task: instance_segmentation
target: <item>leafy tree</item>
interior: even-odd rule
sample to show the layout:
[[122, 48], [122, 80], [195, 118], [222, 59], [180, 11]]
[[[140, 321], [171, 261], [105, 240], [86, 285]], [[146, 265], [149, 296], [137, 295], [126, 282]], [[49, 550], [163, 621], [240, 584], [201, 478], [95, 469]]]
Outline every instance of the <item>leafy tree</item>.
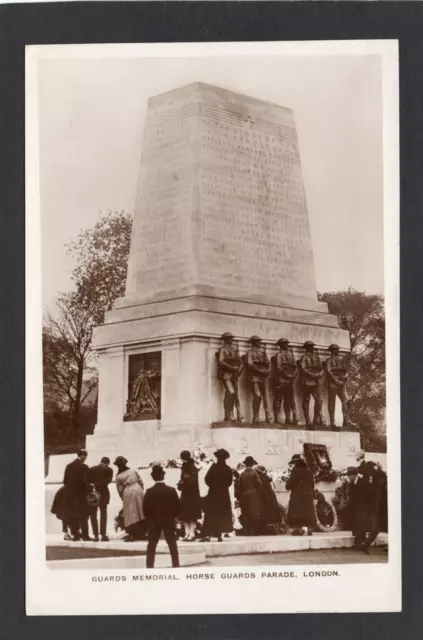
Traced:
[[132, 216], [123, 212], [115, 212], [102, 216], [93, 227], [80, 232], [75, 241], [71, 242], [67, 247], [68, 253], [76, 260], [76, 266], [72, 273], [72, 279], [75, 285], [74, 302], [80, 308], [86, 310], [89, 314], [92, 326], [101, 325], [104, 321], [104, 315], [106, 311], [111, 310], [116, 299], [123, 296], [125, 292], [126, 279], [132, 224]]
[[45, 318], [43, 333], [44, 405], [45, 419], [45, 440], [56, 452], [68, 450], [71, 445], [80, 447], [85, 443], [85, 433], [92, 431], [92, 424], [95, 420], [92, 398], [96, 391], [97, 383], [96, 356], [92, 349], [92, 336], [93, 328], [104, 321], [104, 313], [113, 307], [116, 298], [124, 295], [132, 221], [132, 217], [119, 211], [102, 216], [93, 227], [80, 232], [75, 241], [68, 245], [68, 252], [76, 259], [76, 265], [71, 275], [75, 286], [74, 291], [59, 296], [54, 313], [48, 313]]
[[350, 398], [350, 412], [353, 419], [360, 424], [363, 435], [363, 446], [368, 450], [384, 450], [386, 446], [385, 427], [385, 405], [386, 399], [385, 376], [385, 327], [384, 298], [379, 295], [370, 295], [350, 288], [346, 291], [328, 292], [319, 295], [319, 299], [327, 303], [329, 312], [337, 316], [340, 328], [349, 331], [351, 340], [351, 353], [349, 357], [349, 370], [348, 391]]

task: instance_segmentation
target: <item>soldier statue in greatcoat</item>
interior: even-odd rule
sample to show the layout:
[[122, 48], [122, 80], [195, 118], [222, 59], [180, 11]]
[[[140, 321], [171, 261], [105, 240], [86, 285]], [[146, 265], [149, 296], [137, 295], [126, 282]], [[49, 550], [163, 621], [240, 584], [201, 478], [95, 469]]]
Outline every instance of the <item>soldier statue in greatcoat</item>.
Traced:
[[234, 342], [234, 337], [232, 333], [226, 332], [222, 336], [223, 345], [216, 354], [218, 365], [218, 378], [222, 381], [225, 391], [224, 402], [224, 421], [230, 421], [234, 420], [234, 406], [236, 409], [237, 421], [242, 423], [243, 418], [240, 406], [238, 387], [238, 381], [243, 369], [243, 363], [238, 350], [238, 346]]
[[326, 382], [328, 397], [328, 409], [331, 427], [336, 427], [335, 416], [335, 411], [336, 397], [339, 397], [342, 406], [343, 422], [343, 427], [355, 427], [356, 425], [351, 421], [348, 410], [348, 396], [346, 386], [348, 378], [348, 374], [346, 358], [339, 353], [339, 346], [336, 344], [332, 344], [327, 348], [330, 352], [330, 356], [326, 362]]
[[281, 424], [281, 408], [283, 403], [285, 418], [285, 424], [293, 424], [297, 425], [299, 422], [295, 404], [294, 387], [295, 379], [298, 371], [293, 352], [289, 346], [289, 342], [286, 338], [282, 338], [277, 341], [279, 348], [279, 352], [272, 357], [274, 388], [274, 401], [273, 406], [274, 418], [274, 422]]
[[270, 371], [270, 363], [264, 346], [260, 337], [255, 335], [251, 337], [249, 341], [251, 346], [246, 355], [245, 360], [247, 367], [247, 374], [249, 382], [251, 386], [253, 398], [252, 402], [253, 408], [253, 423], [260, 423], [259, 414], [262, 399], [265, 413], [265, 418], [267, 423], [271, 423], [271, 415], [269, 410], [267, 392], [267, 381]]
[[[303, 346], [305, 352], [299, 361], [303, 401], [303, 410], [307, 427], [323, 425], [322, 412], [322, 403], [320, 385], [321, 380], [324, 374], [324, 370], [319, 355], [315, 350], [315, 343], [311, 341], [306, 341]], [[309, 408], [311, 395], [314, 400], [314, 415], [313, 424], [311, 421]]]

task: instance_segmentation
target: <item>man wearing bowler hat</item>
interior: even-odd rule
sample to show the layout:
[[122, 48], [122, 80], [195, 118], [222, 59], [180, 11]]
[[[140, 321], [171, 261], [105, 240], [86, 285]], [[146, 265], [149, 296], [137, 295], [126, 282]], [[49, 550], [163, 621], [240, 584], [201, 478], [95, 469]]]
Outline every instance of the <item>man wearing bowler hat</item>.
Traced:
[[251, 386], [253, 397], [253, 423], [260, 423], [259, 414], [262, 398], [265, 412], [266, 423], [271, 423], [271, 417], [268, 405], [267, 390], [267, 381], [270, 371], [270, 363], [265, 349], [259, 336], [255, 335], [249, 339], [251, 346], [246, 355], [247, 371], [248, 378]]
[[216, 354], [218, 363], [218, 377], [222, 382], [225, 390], [224, 405], [224, 421], [230, 421], [234, 420], [233, 411], [236, 407], [237, 421], [242, 423], [243, 419], [240, 404], [238, 390], [238, 381], [243, 369], [243, 363], [237, 347], [234, 343], [234, 337], [232, 333], [226, 332], [221, 337], [223, 345]]
[[279, 348], [279, 352], [272, 357], [272, 361], [274, 378], [274, 400], [273, 407], [275, 423], [281, 423], [281, 419], [280, 414], [283, 401], [285, 416], [285, 424], [298, 424], [298, 418], [296, 410], [294, 394], [294, 383], [297, 372], [297, 367], [292, 349], [289, 348], [289, 342], [286, 338], [282, 338], [277, 341]]
[[147, 568], [153, 568], [155, 558], [156, 548], [162, 532], [168, 545], [172, 562], [172, 567], [179, 567], [179, 557], [176, 540], [175, 527], [175, 521], [179, 514], [180, 502], [178, 495], [175, 489], [169, 486], [164, 483], [165, 472], [161, 465], [153, 465], [151, 476], [155, 482], [155, 485], [147, 490], [144, 497], [143, 509], [148, 525], [148, 542], [146, 556], [146, 564]]
[[305, 353], [299, 361], [303, 399], [303, 410], [307, 427], [312, 427], [309, 408], [311, 395], [314, 400], [314, 413], [313, 426], [323, 425], [322, 414], [322, 404], [320, 388], [320, 382], [323, 375], [324, 371], [319, 355], [314, 349], [316, 344], [311, 341], [306, 341], [303, 346]]
[[107, 535], [107, 513], [110, 497], [109, 485], [113, 478], [113, 471], [110, 467], [110, 459], [102, 456], [100, 464], [91, 467], [88, 472], [88, 482], [93, 484], [100, 497], [99, 503], [90, 507], [90, 518], [94, 536], [97, 542], [99, 539], [98, 510], [100, 514], [100, 530], [101, 540], [106, 542], [110, 540]]

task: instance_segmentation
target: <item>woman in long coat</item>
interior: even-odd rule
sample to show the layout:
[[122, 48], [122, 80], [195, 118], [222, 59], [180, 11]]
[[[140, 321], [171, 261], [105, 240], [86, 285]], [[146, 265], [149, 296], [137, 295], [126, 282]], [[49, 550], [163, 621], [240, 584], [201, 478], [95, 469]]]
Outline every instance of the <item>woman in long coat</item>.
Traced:
[[118, 456], [114, 463], [118, 469], [116, 477], [116, 487], [123, 504], [123, 516], [125, 528], [130, 537], [130, 540], [139, 540], [143, 539], [145, 532], [145, 519], [143, 509], [144, 489], [141, 477], [135, 469], [130, 469], [127, 465], [127, 460], [122, 456]]
[[291, 492], [289, 502], [287, 519], [290, 526], [293, 527], [292, 535], [303, 535], [304, 533], [311, 535], [315, 522], [314, 497], [314, 479], [313, 474], [304, 459], [301, 456], [297, 455], [292, 458], [290, 464], [294, 465], [286, 484], [286, 489]]
[[205, 514], [202, 532], [203, 537], [201, 541], [209, 541], [211, 537], [217, 537], [217, 541], [222, 541], [222, 533], [229, 533], [233, 531], [232, 511], [229, 488], [232, 484], [233, 478], [233, 473], [231, 468], [226, 464], [226, 460], [231, 456], [225, 449], [219, 449], [214, 454], [216, 458], [217, 462], [212, 464], [205, 477], [205, 482], [209, 488], [208, 494], [204, 501], [204, 506]]
[[237, 490], [241, 511], [241, 523], [244, 530], [247, 535], [256, 535], [260, 533], [263, 527], [264, 519], [262, 499], [261, 495], [262, 487], [262, 482], [259, 473], [252, 468], [258, 464], [252, 456], [247, 456], [243, 464], [247, 467], [241, 474], [238, 485]]
[[255, 465], [254, 470], [260, 475], [261, 485], [261, 489], [260, 491], [263, 511], [264, 527], [265, 531], [276, 533], [279, 525], [280, 525], [282, 520], [280, 507], [274, 490], [272, 485], [272, 481], [263, 465]]
[[198, 479], [198, 471], [189, 451], [182, 451], [180, 457], [183, 462], [181, 469], [181, 477], [177, 487], [181, 491], [180, 504], [180, 508], [179, 519], [184, 523], [185, 535], [184, 540], [192, 542], [195, 538], [195, 532], [197, 520], [201, 517], [201, 502]]

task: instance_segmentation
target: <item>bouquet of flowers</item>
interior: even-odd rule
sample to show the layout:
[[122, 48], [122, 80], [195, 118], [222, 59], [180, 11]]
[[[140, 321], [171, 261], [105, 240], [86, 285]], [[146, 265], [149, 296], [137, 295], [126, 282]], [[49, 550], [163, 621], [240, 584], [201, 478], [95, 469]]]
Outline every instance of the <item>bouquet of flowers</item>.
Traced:
[[233, 527], [235, 531], [236, 532], [241, 530], [242, 528], [241, 521], [240, 523], [241, 511], [240, 506], [238, 500], [235, 499], [232, 505], [232, 513]]
[[289, 471], [288, 469], [284, 470], [280, 470], [279, 469], [275, 470], [271, 470], [267, 471], [268, 474], [272, 481], [274, 485], [282, 482], [286, 482], [288, 479], [289, 475]]
[[197, 468], [199, 471], [203, 470], [209, 466], [214, 461], [213, 458], [209, 456], [204, 447], [202, 443], [196, 441], [192, 455], [193, 459]]

